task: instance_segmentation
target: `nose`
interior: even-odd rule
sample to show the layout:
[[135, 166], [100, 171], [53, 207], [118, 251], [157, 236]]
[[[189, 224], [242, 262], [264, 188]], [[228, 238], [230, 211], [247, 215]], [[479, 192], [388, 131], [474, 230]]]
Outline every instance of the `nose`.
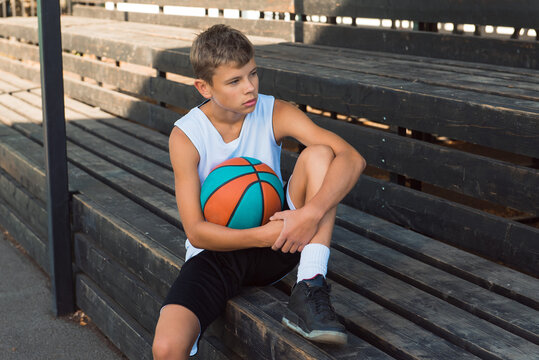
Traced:
[[246, 82], [245, 91], [247, 93], [252, 92], [256, 89], [255, 88], [254, 80], [252, 80], [248, 79]]

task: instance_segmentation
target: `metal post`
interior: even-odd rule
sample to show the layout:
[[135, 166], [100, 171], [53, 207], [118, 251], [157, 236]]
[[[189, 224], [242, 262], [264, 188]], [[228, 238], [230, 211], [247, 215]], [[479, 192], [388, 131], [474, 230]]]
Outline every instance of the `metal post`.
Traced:
[[69, 215], [69, 201], [67, 168], [63, 78], [61, 37], [59, 0], [38, 0], [38, 20], [40, 55], [44, 139], [47, 180], [47, 205], [50, 269], [53, 297], [53, 310], [57, 316], [65, 315], [74, 311], [74, 292], [72, 268], [71, 241]]

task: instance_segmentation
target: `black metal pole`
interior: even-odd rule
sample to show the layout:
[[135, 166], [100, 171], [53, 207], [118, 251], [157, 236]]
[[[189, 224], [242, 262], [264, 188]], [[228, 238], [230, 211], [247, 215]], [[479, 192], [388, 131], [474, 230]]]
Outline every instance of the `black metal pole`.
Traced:
[[72, 268], [71, 241], [69, 215], [69, 201], [67, 168], [63, 78], [60, 14], [59, 0], [38, 0], [38, 20], [41, 74], [43, 121], [46, 173], [47, 177], [47, 204], [50, 270], [53, 298], [53, 310], [57, 316], [65, 315], [74, 311], [74, 292]]

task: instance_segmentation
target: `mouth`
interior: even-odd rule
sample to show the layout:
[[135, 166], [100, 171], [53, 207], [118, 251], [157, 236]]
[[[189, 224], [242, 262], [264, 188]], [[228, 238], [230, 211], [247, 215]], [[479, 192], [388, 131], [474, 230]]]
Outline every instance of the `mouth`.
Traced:
[[257, 99], [255, 98], [253, 99], [248, 101], [242, 104], [245, 106], [250, 107], [255, 106], [255, 105], [257, 101]]

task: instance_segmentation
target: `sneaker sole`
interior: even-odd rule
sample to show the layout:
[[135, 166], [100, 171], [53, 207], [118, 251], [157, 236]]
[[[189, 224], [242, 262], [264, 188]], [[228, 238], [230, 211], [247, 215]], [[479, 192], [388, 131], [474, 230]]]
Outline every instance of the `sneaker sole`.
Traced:
[[291, 321], [284, 316], [282, 319], [282, 324], [309, 340], [328, 344], [345, 345], [347, 342], [347, 334], [335, 331], [314, 330], [308, 333], [303, 330], [300, 326]]

